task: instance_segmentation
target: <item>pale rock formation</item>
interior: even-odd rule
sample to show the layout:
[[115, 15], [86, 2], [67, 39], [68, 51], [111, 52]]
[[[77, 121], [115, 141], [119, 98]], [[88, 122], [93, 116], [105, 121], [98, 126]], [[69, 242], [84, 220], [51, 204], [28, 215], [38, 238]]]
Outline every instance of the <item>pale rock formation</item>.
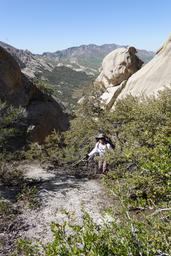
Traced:
[[125, 86], [127, 81], [128, 80], [124, 80], [121, 84], [116, 86], [110, 87], [109, 86], [103, 94], [102, 94], [100, 98], [101, 98], [102, 102], [103, 103], [105, 104], [107, 109], [111, 109], [115, 102], [117, 98]]
[[125, 87], [120, 94], [117, 99], [117, 100], [125, 97], [130, 94], [134, 96], [138, 96], [145, 95], [143, 96], [157, 95], [159, 91], [164, 89], [166, 87], [170, 87], [171, 85], [171, 33], [168, 38], [159, 49], [156, 53], [155, 57], [138, 71], [128, 79], [128, 81]]
[[152, 95], [157, 96], [159, 91], [171, 86], [171, 33], [168, 38], [159, 49], [156, 53], [153, 59], [145, 65], [140, 69], [142, 62], [136, 57], [135, 52], [136, 52], [135, 48], [131, 47], [127, 49], [123, 48], [117, 49], [105, 57], [102, 64], [102, 70], [99, 76], [96, 81], [96, 83], [100, 84], [105, 88], [105, 92], [101, 96], [102, 102], [106, 104], [108, 109], [114, 109], [114, 105], [118, 100], [130, 95], [137, 97], [142, 96], [150, 96]]
[[101, 83], [105, 88], [116, 86], [117, 86], [122, 82], [127, 79], [134, 73], [141, 68], [141, 67], [143, 63], [136, 55], [137, 50], [133, 47], [130, 47], [126, 48], [122, 47], [124, 48], [119, 48], [113, 51], [107, 55], [104, 59], [102, 63], [102, 70], [96, 81], [97, 83]]

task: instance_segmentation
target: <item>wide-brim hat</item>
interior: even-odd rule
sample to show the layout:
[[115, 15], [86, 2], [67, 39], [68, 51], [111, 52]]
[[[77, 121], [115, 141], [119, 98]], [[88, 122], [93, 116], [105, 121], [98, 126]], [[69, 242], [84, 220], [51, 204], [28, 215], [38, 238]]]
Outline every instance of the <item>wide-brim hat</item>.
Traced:
[[99, 139], [105, 139], [105, 135], [101, 133], [99, 134], [94, 138]]

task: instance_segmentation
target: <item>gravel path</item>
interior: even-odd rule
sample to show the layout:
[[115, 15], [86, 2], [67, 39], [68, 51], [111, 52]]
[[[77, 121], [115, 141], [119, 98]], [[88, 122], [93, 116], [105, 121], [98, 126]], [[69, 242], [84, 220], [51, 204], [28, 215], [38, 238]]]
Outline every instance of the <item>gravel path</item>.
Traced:
[[[65, 210], [69, 212], [74, 212], [75, 216], [77, 222], [81, 222], [82, 210], [81, 212], [82, 207], [89, 213], [96, 223], [102, 223], [104, 219], [102, 215], [104, 208], [108, 207], [110, 203], [109, 197], [106, 193], [101, 183], [100, 179], [76, 178], [73, 174], [72, 176], [70, 170], [64, 172], [64, 170], [52, 170], [48, 172], [41, 167], [41, 166], [37, 164], [31, 166], [29, 165], [24, 167], [26, 171], [26, 177], [33, 180], [40, 181], [37, 186], [38, 190], [38, 195], [40, 199], [41, 203], [41, 207], [35, 210], [28, 210], [23, 209], [22, 213], [19, 217], [24, 220], [25, 224], [28, 228], [24, 231], [21, 231], [20, 235], [23, 237], [40, 240], [45, 243], [51, 239], [50, 222], [63, 222], [67, 217], [62, 210]], [[107, 219], [107, 214], [104, 218]]]

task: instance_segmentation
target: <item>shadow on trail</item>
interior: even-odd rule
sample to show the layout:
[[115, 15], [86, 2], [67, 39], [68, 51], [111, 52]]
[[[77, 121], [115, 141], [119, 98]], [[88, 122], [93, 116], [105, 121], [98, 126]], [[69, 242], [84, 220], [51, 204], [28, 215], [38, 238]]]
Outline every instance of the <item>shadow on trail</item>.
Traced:
[[[38, 191], [38, 196], [42, 196], [44, 193], [42, 192], [48, 193], [52, 192], [58, 193], [56, 192], [64, 193], [65, 195], [65, 191], [68, 191], [75, 188], [79, 190], [80, 187], [87, 181], [92, 178], [84, 172], [75, 172], [64, 169], [61, 171], [60, 167], [59, 170], [57, 169], [52, 172], [50, 172], [49, 173], [49, 178], [43, 179], [41, 176], [37, 179], [33, 178], [25, 179], [24, 183], [16, 186], [17, 185], [6, 185], [0, 184], [0, 197], [1, 197], [14, 203], [16, 202], [16, 198], [18, 194], [20, 192], [24, 185], [31, 187], [36, 187]], [[51, 173], [55, 176], [52, 177]]]
[[13, 203], [17, 202], [16, 201], [16, 197], [20, 190], [21, 189], [17, 186], [9, 186], [0, 184], [0, 197], [1, 197], [12, 202]]
[[[86, 168], [82, 170], [81, 168], [73, 168], [70, 166], [52, 167], [54, 166], [47, 167], [40, 164], [29, 163], [24, 166], [22, 166], [24, 171], [24, 182], [18, 186], [7, 186], [0, 184], [0, 195], [5, 199], [10, 201], [13, 205], [15, 211], [17, 208], [16, 220], [12, 219], [8, 226], [10, 225], [11, 229], [5, 230], [3, 234], [5, 243], [4, 252], [4, 256], [11, 249], [15, 240], [20, 237], [28, 239], [37, 240], [46, 243], [51, 240], [52, 234], [51, 235], [50, 223], [54, 222], [58, 223], [62, 223], [68, 218], [63, 211], [64, 210], [75, 214], [75, 220], [79, 223], [82, 219], [82, 206], [88, 212], [95, 222], [101, 223], [102, 219], [102, 212], [106, 206], [108, 208], [108, 196], [98, 180]], [[30, 188], [33, 187], [37, 188], [36, 198], [38, 199], [36, 208], [28, 208], [27, 203], [26, 204], [26, 208], [22, 201], [17, 201], [17, 196], [21, 191], [24, 184]]]
[[43, 181], [36, 186], [39, 191], [50, 192], [60, 192], [73, 189], [75, 188], [79, 189], [83, 183], [84, 183], [89, 179], [85, 177], [83, 178], [79, 178], [79, 179], [74, 176], [64, 175], [66, 174], [62, 174], [60, 175], [56, 175], [55, 178], [52, 179], [47, 181]]

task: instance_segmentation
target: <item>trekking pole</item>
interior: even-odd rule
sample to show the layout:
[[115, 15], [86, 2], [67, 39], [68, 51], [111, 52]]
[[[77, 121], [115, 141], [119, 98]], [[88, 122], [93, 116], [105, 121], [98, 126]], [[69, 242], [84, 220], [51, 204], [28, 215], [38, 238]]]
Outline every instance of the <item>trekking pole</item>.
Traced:
[[83, 157], [75, 163], [71, 165], [73, 166], [72, 167], [76, 166], [77, 165], [81, 162], [85, 160], [85, 156]]

